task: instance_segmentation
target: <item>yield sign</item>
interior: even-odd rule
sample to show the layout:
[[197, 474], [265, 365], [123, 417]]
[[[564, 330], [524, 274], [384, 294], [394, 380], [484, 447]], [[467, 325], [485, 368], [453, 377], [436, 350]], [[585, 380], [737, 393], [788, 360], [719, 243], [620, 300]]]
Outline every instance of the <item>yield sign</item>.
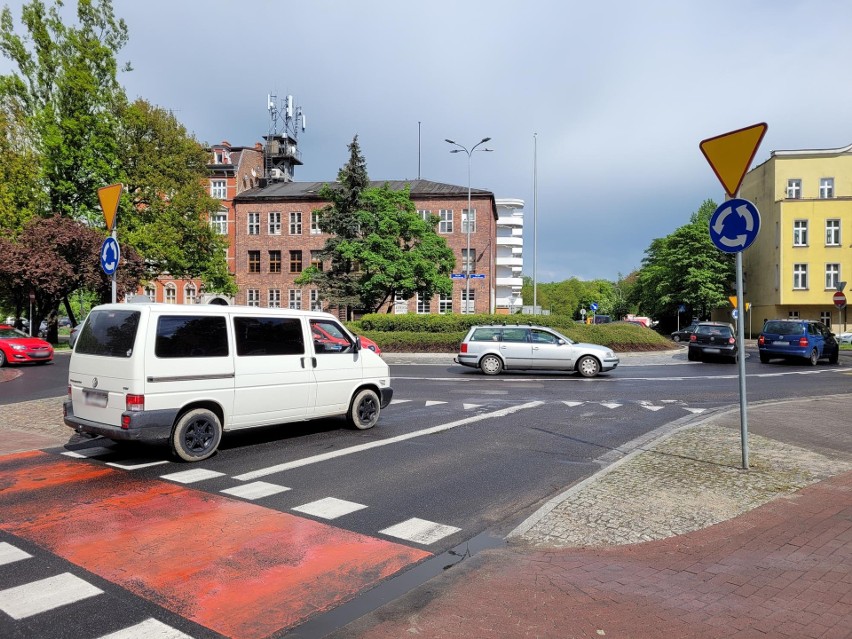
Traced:
[[761, 123], [704, 140], [699, 145], [702, 152], [710, 164], [729, 197], [735, 196], [765, 134], [769, 125], [765, 123]]
[[98, 197], [102, 209], [108, 232], [110, 232], [114, 229], [116, 212], [118, 207], [119, 199], [124, 185], [120, 183], [98, 188]]

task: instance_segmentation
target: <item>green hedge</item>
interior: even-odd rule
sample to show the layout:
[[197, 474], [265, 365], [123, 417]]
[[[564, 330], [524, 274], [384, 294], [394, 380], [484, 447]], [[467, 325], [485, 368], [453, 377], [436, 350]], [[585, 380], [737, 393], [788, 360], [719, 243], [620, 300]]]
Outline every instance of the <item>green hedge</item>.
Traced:
[[355, 333], [366, 336], [375, 341], [384, 352], [415, 352], [456, 353], [460, 344], [471, 326], [482, 324], [509, 324], [528, 323], [551, 327], [575, 341], [605, 345], [618, 352], [664, 350], [672, 347], [670, 340], [647, 328], [625, 323], [590, 325], [578, 323], [565, 316], [483, 315], [365, 315], [360, 321], [347, 323], [348, 327]]

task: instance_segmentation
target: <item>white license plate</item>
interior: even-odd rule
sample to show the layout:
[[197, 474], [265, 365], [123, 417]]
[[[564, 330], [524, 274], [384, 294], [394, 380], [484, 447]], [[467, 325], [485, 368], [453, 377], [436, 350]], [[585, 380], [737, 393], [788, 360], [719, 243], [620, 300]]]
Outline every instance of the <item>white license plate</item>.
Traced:
[[108, 393], [104, 391], [86, 390], [84, 393], [85, 404], [98, 407], [106, 407], [108, 402]]
[[718, 354], [720, 353], [720, 349], [716, 348], [705, 348], [704, 351], [705, 353], [714, 354]]

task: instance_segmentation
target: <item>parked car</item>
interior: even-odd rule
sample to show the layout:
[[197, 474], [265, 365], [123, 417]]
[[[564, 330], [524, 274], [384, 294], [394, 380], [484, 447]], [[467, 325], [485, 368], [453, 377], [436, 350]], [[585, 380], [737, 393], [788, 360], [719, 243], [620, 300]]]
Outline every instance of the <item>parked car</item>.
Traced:
[[758, 346], [761, 363], [768, 363], [772, 358], [791, 359], [802, 359], [815, 366], [819, 359], [827, 358], [830, 364], [837, 364], [839, 355], [839, 345], [834, 335], [826, 325], [818, 321], [802, 319], [788, 319], [784, 320], [767, 320], [758, 338]]
[[462, 342], [455, 362], [464, 366], [478, 368], [487, 375], [497, 375], [503, 370], [532, 369], [574, 371], [585, 377], [594, 377], [600, 373], [615, 369], [620, 361], [612, 350], [601, 345], [576, 343], [551, 328], [529, 325], [483, 325], [472, 327]]
[[705, 361], [710, 358], [724, 358], [733, 362], [737, 362], [738, 350], [733, 324], [718, 322], [701, 322], [695, 326], [695, 331], [690, 337], [688, 348], [688, 361]]
[[31, 337], [22, 331], [16, 329], [10, 325], [0, 323], [0, 367], [10, 364], [33, 362], [40, 364], [44, 364], [53, 360], [54, 353], [53, 348], [49, 343], [39, 337]]
[[[314, 341], [326, 344], [326, 349], [330, 345], [337, 344], [341, 346], [348, 346], [349, 342], [344, 335], [333, 335], [326, 330], [319, 324], [312, 325], [312, 333]], [[362, 346], [371, 350], [379, 355], [382, 353], [378, 345], [372, 340], [364, 336], [359, 336]]]
[[845, 332], [840, 334], [836, 337], [840, 345], [841, 344], [852, 344], [852, 332]]
[[674, 342], [689, 341], [697, 326], [697, 324], [692, 324], [681, 329], [677, 331], [671, 333], [671, 338]]

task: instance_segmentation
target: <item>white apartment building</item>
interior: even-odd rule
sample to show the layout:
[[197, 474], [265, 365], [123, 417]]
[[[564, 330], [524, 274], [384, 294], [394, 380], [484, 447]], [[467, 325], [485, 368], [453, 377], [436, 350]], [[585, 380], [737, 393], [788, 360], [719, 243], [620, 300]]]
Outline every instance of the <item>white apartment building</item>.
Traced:
[[523, 303], [521, 293], [522, 289], [524, 200], [498, 197], [495, 201], [497, 211], [496, 232], [495, 289], [494, 312], [498, 314], [511, 314], [521, 310]]

